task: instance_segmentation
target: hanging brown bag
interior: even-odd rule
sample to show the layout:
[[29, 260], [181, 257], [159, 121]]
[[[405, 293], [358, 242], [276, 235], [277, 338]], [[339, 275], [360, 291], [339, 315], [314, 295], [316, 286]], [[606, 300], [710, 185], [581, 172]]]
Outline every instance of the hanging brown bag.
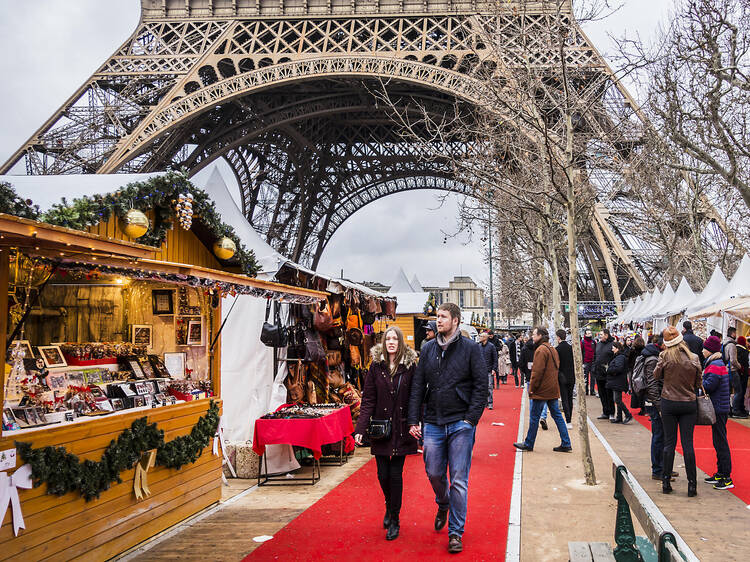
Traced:
[[288, 369], [289, 373], [284, 382], [288, 392], [289, 401], [293, 403], [303, 402], [305, 391], [304, 372], [305, 368], [301, 361], [297, 361], [296, 363], [288, 363]]
[[342, 312], [343, 296], [339, 294], [332, 294], [328, 299], [332, 318], [335, 320], [341, 318]]
[[329, 307], [322, 308], [320, 304], [313, 315], [313, 325], [317, 331], [324, 333], [329, 331], [334, 327], [334, 323]]
[[319, 335], [314, 329], [305, 329], [305, 344], [306, 350], [305, 357], [305, 361], [312, 362], [320, 362], [326, 360], [326, 355]]
[[387, 317], [392, 320], [395, 320], [396, 314], [396, 301], [392, 299], [386, 299], [384, 302], [384, 311]]

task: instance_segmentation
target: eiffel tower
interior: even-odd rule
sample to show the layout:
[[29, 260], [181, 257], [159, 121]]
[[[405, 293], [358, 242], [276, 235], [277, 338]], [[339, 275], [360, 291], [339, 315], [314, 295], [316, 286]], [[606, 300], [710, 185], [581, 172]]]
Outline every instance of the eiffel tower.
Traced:
[[[185, 168], [192, 175], [219, 159], [224, 159], [234, 172], [241, 191], [243, 213], [268, 242], [293, 259], [315, 266], [335, 230], [358, 210], [386, 195], [417, 189], [437, 189], [471, 195], [471, 189], [456, 180], [444, 164], [420, 158], [419, 149], [400, 141], [393, 121], [369, 91], [373, 83], [385, 80], [394, 99], [415, 99], [437, 112], [449, 111], [456, 99], [471, 102], [477, 91], [467, 74], [488, 51], [475, 29], [476, 18], [493, 18], [503, 48], [518, 49], [519, 29], [547, 25], [546, 1], [526, 3], [520, 16], [518, 1], [490, 2], [483, 0], [141, 0], [141, 19], [134, 33], [39, 129], [0, 169], [0, 174], [22, 169], [28, 174], [143, 172]], [[611, 194], [603, 193], [581, 250], [581, 292], [583, 298], [620, 301], [656, 283], [659, 272], [642, 259], [649, 250], [631, 236]], [[611, 78], [610, 93], [620, 108], [634, 107], [600, 56], [573, 20], [571, 5], [564, 6], [574, 30], [571, 64]], [[536, 63], [555, 65], [555, 53], [536, 45]]]

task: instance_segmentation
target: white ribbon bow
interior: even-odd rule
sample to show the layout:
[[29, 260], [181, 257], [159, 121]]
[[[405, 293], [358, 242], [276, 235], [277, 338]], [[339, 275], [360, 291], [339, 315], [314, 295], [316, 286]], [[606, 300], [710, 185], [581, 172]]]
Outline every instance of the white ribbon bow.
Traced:
[[5, 472], [0, 473], [0, 526], [2, 525], [9, 503], [12, 509], [13, 524], [15, 537], [17, 536], [20, 528], [26, 529], [21, 508], [21, 504], [17, 488], [32, 489], [32, 482], [31, 475], [32, 469], [29, 464], [25, 464], [20, 467], [10, 476]]
[[224, 460], [228, 467], [233, 477], [236, 478], [236, 473], [228, 457], [228, 455], [225, 449], [224, 440], [224, 419], [221, 415], [213, 443], [213, 456], [219, 456], [219, 446], [221, 450]]

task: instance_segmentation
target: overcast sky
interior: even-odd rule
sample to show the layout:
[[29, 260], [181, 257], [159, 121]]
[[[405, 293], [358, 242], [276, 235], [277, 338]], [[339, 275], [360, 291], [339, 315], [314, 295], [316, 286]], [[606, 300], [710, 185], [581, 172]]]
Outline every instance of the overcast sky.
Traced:
[[[0, 75], [4, 77], [0, 86], [0, 162], [10, 157], [132, 32], [138, 22], [140, 2], [136, 0], [0, 0]], [[445, 238], [444, 233], [455, 234], [457, 198], [451, 198], [441, 206], [435, 191], [417, 191], [390, 196], [368, 205], [340, 227], [325, 251], [319, 269], [323, 272], [338, 275], [343, 268], [345, 276], [357, 280], [372, 280], [390, 284], [399, 267], [403, 266], [409, 278], [416, 274], [424, 285], [444, 285], [456, 274], [471, 275], [478, 283], [487, 283], [488, 273], [477, 240], [469, 241], [467, 234]], [[608, 35], [639, 34], [646, 39], [652, 36], [659, 22], [665, 18], [673, 0], [627, 0], [622, 8], [604, 21], [589, 25], [585, 31], [596, 47], [606, 55], [614, 48]]]

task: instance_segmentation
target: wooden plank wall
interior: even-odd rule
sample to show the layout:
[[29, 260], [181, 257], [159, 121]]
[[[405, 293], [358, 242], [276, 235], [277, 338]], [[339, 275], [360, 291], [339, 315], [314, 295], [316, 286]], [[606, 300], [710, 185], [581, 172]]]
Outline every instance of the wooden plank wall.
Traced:
[[[187, 264], [220, 270], [224, 269], [209, 249], [191, 232], [183, 229], [176, 224], [173, 229], [167, 231], [165, 243], [155, 253], [154, 259], [174, 263]], [[108, 221], [88, 228], [90, 233], [110, 238], [132, 242], [138, 242], [137, 238], [133, 239], [125, 235], [121, 228], [120, 222], [115, 216]], [[153, 214], [148, 212], [149, 219], [153, 220]]]
[[[148, 472], [148, 483], [152, 495], [140, 501], [136, 501], [133, 489], [134, 470], [121, 473], [122, 483], [114, 485], [97, 499], [87, 502], [76, 492], [60, 497], [46, 494], [46, 484], [31, 490], [19, 490], [26, 527], [14, 538], [10, 510], [6, 514], [0, 533], [0, 560], [22, 557], [27, 560], [73, 559], [104, 560], [120, 553], [220, 500], [221, 494], [221, 457], [212, 455], [212, 442], [195, 463], [177, 470], [155, 467]], [[46, 429], [15, 437], [19, 440], [31, 442], [35, 448], [50, 445], [64, 445], [68, 451], [84, 459], [100, 460], [105, 448], [136, 419], [145, 415], [165, 431], [165, 441], [189, 433], [197, 421], [208, 410], [209, 400], [200, 400], [192, 402], [93, 420], [85, 423]], [[13, 447], [14, 438], [3, 437], [0, 441], [0, 451]]]

